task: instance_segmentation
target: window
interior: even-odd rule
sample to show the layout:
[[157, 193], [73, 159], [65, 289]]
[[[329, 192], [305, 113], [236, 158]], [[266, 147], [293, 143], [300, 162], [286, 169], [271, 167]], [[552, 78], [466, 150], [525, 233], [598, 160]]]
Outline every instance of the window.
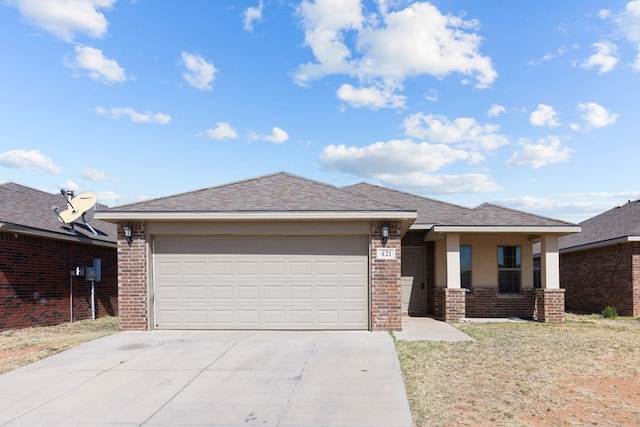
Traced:
[[520, 293], [521, 275], [521, 250], [520, 246], [498, 246], [498, 285], [500, 293]]
[[460, 277], [461, 287], [468, 290], [471, 290], [472, 278], [472, 250], [471, 246], [460, 246]]
[[534, 277], [533, 276], [534, 283], [534, 288], [537, 289], [541, 288], [541, 263], [540, 258], [534, 258], [533, 265], [534, 271], [533, 269]]

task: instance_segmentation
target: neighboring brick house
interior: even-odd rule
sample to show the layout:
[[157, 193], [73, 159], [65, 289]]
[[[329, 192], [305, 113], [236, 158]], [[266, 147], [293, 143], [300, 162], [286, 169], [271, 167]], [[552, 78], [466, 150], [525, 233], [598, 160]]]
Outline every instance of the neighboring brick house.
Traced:
[[[486, 204], [470, 209], [367, 184], [341, 188], [283, 173], [258, 178], [123, 206], [97, 212], [95, 217], [118, 224], [120, 325], [124, 329], [328, 329], [401, 330], [403, 314], [429, 315], [451, 322], [466, 317], [526, 317], [548, 322], [564, 321], [564, 296], [558, 281], [558, 237], [580, 231], [577, 225]], [[542, 242], [542, 290], [533, 288], [532, 244]]]
[[619, 315], [640, 317], [640, 201], [631, 201], [626, 204], [612, 209], [581, 223], [582, 233], [565, 236], [560, 239], [560, 275], [561, 287], [565, 289], [567, 310], [579, 312], [592, 312], [599, 313], [607, 306], [615, 307]]
[[93, 266], [93, 259], [101, 259], [102, 278], [100, 282], [95, 282], [95, 313], [97, 317], [107, 315], [116, 316], [118, 311], [117, 290], [117, 271], [116, 228], [113, 224], [93, 219], [93, 210], [86, 213], [90, 225], [99, 233], [96, 237], [82, 222], [74, 225], [75, 231], [59, 220], [51, 206], [60, 204], [64, 209], [65, 201], [62, 195], [51, 194], [13, 183], [0, 184], [0, 330], [37, 326], [47, 326], [71, 321], [76, 320], [91, 318], [91, 283], [83, 277], [72, 275], [77, 267]]

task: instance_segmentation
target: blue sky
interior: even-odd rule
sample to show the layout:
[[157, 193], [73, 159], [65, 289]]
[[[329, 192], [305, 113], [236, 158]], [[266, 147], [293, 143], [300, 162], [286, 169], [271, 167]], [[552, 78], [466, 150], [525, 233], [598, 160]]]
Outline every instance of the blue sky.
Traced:
[[640, 1], [544, 0], [533, 2], [478, 1], [328, 0], [303, 1], [239, 0], [0, 0], [0, 182], [13, 182], [51, 192], [67, 190], [96, 192], [100, 202], [112, 206], [213, 186], [283, 171], [339, 186], [365, 181], [469, 207], [488, 202], [576, 223], [640, 196], [639, 154], [640, 114], [637, 98], [640, 81]]

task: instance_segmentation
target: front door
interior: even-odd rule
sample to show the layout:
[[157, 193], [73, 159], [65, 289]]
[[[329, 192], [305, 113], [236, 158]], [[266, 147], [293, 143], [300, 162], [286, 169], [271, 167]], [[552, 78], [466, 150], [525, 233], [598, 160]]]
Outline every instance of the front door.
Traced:
[[402, 248], [401, 284], [402, 288], [402, 312], [411, 315], [423, 315], [427, 313], [427, 297], [425, 267], [425, 252], [424, 248], [416, 247], [410, 247], [408, 248]]

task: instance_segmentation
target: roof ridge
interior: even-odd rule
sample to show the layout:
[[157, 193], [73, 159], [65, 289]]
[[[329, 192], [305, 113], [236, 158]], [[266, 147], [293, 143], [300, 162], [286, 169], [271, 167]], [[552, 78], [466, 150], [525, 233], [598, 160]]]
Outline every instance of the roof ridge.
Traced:
[[573, 223], [555, 218], [550, 217], [516, 209], [507, 207], [494, 203], [489, 202], [485, 202], [472, 209], [472, 211], [486, 206], [492, 207], [496, 207], [505, 210], [521, 214], [528, 215], [542, 219], [563, 223], [569, 225], [578, 225]]
[[419, 199], [427, 200], [431, 202], [455, 207], [471, 211], [471, 208], [460, 205], [454, 203], [446, 202], [429, 197], [419, 195], [405, 191], [398, 190], [393, 188], [385, 187], [380, 185], [368, 183], [369, 182], [362, 181], [362, 182], [342, 187], [343, 188], [353, 187], [362, 184], [378, 188], [388, 191], [404, 195], [407, 195]]

